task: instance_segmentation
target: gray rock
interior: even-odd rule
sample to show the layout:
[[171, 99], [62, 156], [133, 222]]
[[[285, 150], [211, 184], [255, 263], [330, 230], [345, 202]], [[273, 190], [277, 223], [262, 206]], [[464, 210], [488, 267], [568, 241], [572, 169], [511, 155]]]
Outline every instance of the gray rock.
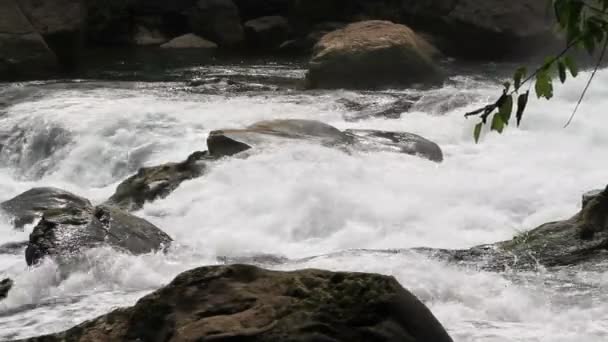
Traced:
[[353, 145], [355, 149], [372, 152], [377, 151], [381, 151], [396, 152], [419, 156], [437, 162], [443, 162], [443, 154], [441, 148], [435, 143], [427, 139], [415, 134], [404, 132], [392, 132], [373, 130], [346, 130], [345, 132], [353, 137], [354, 141]]
[[0, 208], [10, 216], [13, 220], [14, 225], [18, 228], [30, 223], [50, 212], [66, 210], [92, 210], [93, 206], [88, 200], [66, 191], [55, 188], [47, 187], [45, 188], [33, 188], [11, 199], [0, 204]]
[[277, 48], [288, 39], [289, 33], [289, 25], [286, 18], [279, 16], [266, 16], [247, 21], [244, 25], [245, 33], [248, 44], [253, 48], [264, 49], [272, 49]]
[[50, 257], [58, 259], [68, 259], [78, 255], [83, 251], [90, 248], [108, 246], [116, 249], [134, 254], [143, 254], [160, 250], [168, 246], [172, 241], [170, 237], [152, 224], [145, 220], [134, 216], [117, 208], [103, 205], [93, 208], [69, 208], [52, 211], [47, 211], [31, 234], [26, 252], [26, 260], [29, 266], [39, 262], [43, 257]]
[[194, 8], [188, 13], [190, 24], [195, 34], [208, 38], [223, 47], [231, 47], [241, 43], [244, 39], [244, 33], [239, 14], [238, 9], [232, 0], [199, 0]]
[[116, 191], [106, 203], [128, 211], [140, 210], [146, 202], [150, 202], [167, 196], [177, 188], [183, 182], [201, 176], [204, 172], [206, 168], [205, 161], [213, 159], [206, 152], [195, 152], [184, 161], [179, 163], [169, 163], [154, 167], [141, 168], [137, 173], [124, 181], [118, 186]]
[[58, 341], [223, 341], [287, 342], [358, 341], [451, 342], [449, 335], [427, 307], [411, 293], [402, 287], [394, 278], [375, 274], [333, 272], [318, 270], [302, 270], [290, 272], [269, 271], [251, 266], [234, 265], [204, 267], [183, 273], [165, 287], [139, 300], [134, 307], [117, 310], [64, 332], [26, 340], [51, 342]]

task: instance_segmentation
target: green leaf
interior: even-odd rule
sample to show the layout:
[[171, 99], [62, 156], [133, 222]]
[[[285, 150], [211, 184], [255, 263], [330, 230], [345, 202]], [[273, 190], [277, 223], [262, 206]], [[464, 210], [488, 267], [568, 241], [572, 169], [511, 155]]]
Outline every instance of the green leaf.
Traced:
[[566, 66], [561, 60], [558, 64], [558, 67], [559, 77], [562, 84], [565, 83], [567, 77], [566, 70]]
[[564, 63], [569, 70], [571, 74], [573, 77], [577, 77], [578, 73], [578, 69], [575, 62], [574, 61], [570, 56], [568, 56], [564, 58]]
[[513, 78], [514, 80], [514, 85], [516, 90], [518, 90], [520, 88], [523, 78], [526, 77], [527, 71], [528, 70], [524, 67], [519, 67], [521, 68], [517, 69], [515, 73]]
[[491, 126], [491, 130], [494, 130], [498, 132], [498, 133], [502, 133], [505, 125], [500, 114], [498, 113], [496, 113], [493, 118]]
[[499, 108], [499, 112], [498, 113], [501, 117], [503, 122], [507, 125], [508, 125], [513, 109], [513, 100], [512, 96], [506, 96], [505, 100], [504, 101]]
[[538, 98], [545, 98], [548, 100], [553, 97], [553, 89], [552, 80], [547, 71], [545, 70], [538, 73], [535, 86], [535, 90]]
[[474, 129], [474, 138], [476, 143], [478, 143], [480, 138], [481, 131], [483, 126], [483, 123], [481, 122], [477, 124]]
[[523, 114], [527, 105], [529, 97], [529, 91], [525, 92], [527, 93], [522, 94], [518, 97], [517, 112], [516, 111], [517, 126], [519, 127], [520, 124], [523, 117]]

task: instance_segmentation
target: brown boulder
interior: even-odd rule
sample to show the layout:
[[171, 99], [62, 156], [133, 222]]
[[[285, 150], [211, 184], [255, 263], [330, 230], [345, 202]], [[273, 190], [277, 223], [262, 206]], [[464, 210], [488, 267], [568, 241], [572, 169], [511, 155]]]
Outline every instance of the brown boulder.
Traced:
[[291, 272], [270, 271], [243, 265], [203, 267], [183, 273], [167, 286], [141, 299], [132, 308], [120, 309], [61, 333], [30, 339], [26, 341], [71, 341], [75, 342], [166, 341], [170, 342], [187, 341], [316, 342], [328, 341], [449, 342], [453, 341], [427, 307], [393, 278], [380, 275], [357, 273], [337, 273], [319, 270], [303, 270]]
[[306, 79], [308, 88], [352, 88], [356, 89], [386, 87], [398, 85], [408, 85], [419, 82], [436, 81], [440, 79], [440, 71], [433, 61], [434, 56], [439, 53], [434, 47], [407, 27], [386, 21], [365, 21], [348, 25], [344, 28], [325, 35], [315, 46]]

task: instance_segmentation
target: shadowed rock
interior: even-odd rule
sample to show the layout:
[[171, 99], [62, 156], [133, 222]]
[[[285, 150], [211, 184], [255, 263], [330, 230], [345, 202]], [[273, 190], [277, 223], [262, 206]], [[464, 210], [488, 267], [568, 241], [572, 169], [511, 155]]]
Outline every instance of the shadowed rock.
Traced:
[[8, 293], [12, 287], [13, 285], [13, 281], [10, 279], [5, 279], [1, 281], [0, 282], [0, 300], [1, 300], [7, 297]]
[[371, 152], [380, 151], [396, 152], [419, 156], [437, 162], [443, 162], [443, 154], [441, 148], [435, 143], [418, 135], [405, 132], [392, 132], [373, 130], [363, 130], [354, 129], [344, 131], [353, 137], [355, 142], [353, 144], [357, 149]]
[[33, 223], [37, 219], [49, 212], [61, 210], [92, 210], [92, 204], [86, 199], [66, 191], [60, 189], [47, 187], [41, 188], [33, 188], [17, 196], [10, 200], [0, 203], [0, 208], [8, 214], [13, 220], [15, 227], [20, 228], [27, 224]]
[[204, 267], [183, 273], [167, 286], [143, 298], [134, 307], [117, 310], [64, 332], [25, 340], [30, 341], [99, 341], [241, 341], [270, 342], [281, 341], [290, 342], [353, 341], [446, 342], [453, 341], [427, 307], [393, 278], [379, 275], [358, 273], [336, 273], [318, 270], [303, 270], [291, 272], [268, 271], [251, 266], [235, 265], [227, 266]]
[[182, 182], [201, 176], [206, 171], [205, 160], [211, 160], [207, 152], [195, 152], [184, 161], [179, 163], [169, 163], [153, 167], [141, 168], [138, 173], [130, 177], [124, 181], [118, 186], [116, 191], [106, 203], [128, 211], [140, 210], [146, 202], [150, 202], [165, 197], [175, 190]]
[[31, 234], [26, 252], [26, 260], [29, 265], [37, 264], [43, 257], [68, 258], [79, 254], [85, 249], [108, 246], [116, 249], [134, 254], [143, 254], [159, 250], [169, 245], [172, 241], [170, 237], [155, 226], [147, 221], [116, 208], [102, 205], [94, 208], [87, 207], [83, 208], [69, 207], [46, 212]]

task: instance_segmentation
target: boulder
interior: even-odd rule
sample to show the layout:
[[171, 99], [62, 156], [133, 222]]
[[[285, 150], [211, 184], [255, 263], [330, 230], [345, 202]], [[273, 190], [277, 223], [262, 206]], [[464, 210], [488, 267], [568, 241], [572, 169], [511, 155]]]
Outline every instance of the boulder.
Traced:
[[411, 293], [403, 288], [393, 277], [359, 273], [337, 273], [319, 270], [303, 270], [291, 272], [268, 271], [253, 266], [234, 265], [204, 267], [183, 273], [165, 287], [139, 300], [133, 307], [117, 310], [64, 332], [26, 340], [51, 342], [56, 341], [229, 341], [284, 342], [349, 341], [451, 342], [449, 335], [427, 307]]
[[168, 49], [204, 49], [213, 50], [217, 48], [217, 44], [200, 37], [194, 34], [190, 33], [173, 39], [166, 43], [160, 46], [161, 48]]
[[157, 251], [167, 247], [172, 241], [170, 237], [148, 221], [134, 216], [117, 208], [103, 205], [93, 208], [67, 208], [51, 211], [47, 211], [30, 235], [28, 246], [25, 253], [28, 265], [34, 265], [46, 257], [51, 257], [57, 259], [68, 259], [78, 255], [86, 249], [106, 246], [137, 255]]
[[415, 134], [404, 132], [393, 132], [374, 130], [350, 129], [344, 132], [354, 138], [353, 146], [359, 150], [373, 152], [386, 151], [391, 152], [395, 152], [419, 156], [437, 162], [443, 162], [443, 154], [441, 148], [435, 143], [425, 138]]
[[0, 2], [0, 43], [0, 79], [8, 77], [38, 76], [44, 74], [54, 71], [57, 66], [57, 60], [56, 56], [49, 48], [43, 38], [36, 30], [22, 13], [15, 0], [5, 0]]
[[244, 33], [239, 14], [238, 9], [232, 0], [199, 0], [194, 8], [190, 10], [189, 15], [190, 24], [195, 34], [208, 38], [215, 42], [222, 47], [232, 47], [237, 45], [243, 41], [244, 37]]
[[298, 35], [303, 36], [312, 31], [312, 27], [318, 23], [330, 21], [342, 21], [349, 22], [372, 19], [387, 20], [408, 25], [417, 31], [431, 33], [437, 40], [437, 44], [444, 53], [476, 59], [490, 59], [503, 58], [514, 54], [527, 55], [547, 49], [555, 39], [551, 14], [546, 11], [547, 1], [533, 0], [515, 0], [511, 1], [493, 0], [482, 1], [474, 0], [431, 0], [427, 1], [413, 0], [327, 0], [321, 1], [291, 0], [289, 11], [290, 22]]
[[8, 293], [12, 287], [13, 285], [13, 281], [10, 279], [5, 279], [1, 281], [0, 282], [0, 300], [1, 300], [7, 297]]
[[289, 25], [286, 18], [279, 16], [265, 16], [245, 22], [244, 26], [246, 38], [249, 45], [254, 48], [263, 49], [272, 49], [277, 48], [289, 38]]
[[310, 120], [284, 119], [258, 122], [244, 129], [229, 129], [210, 132], [207, 142], [209, 152], [212, 156], [220, 158], [234, 155], [253, 148], [288, 140], [302, 140], [348, 151], [388, 151], [415, 155], [438, 162], [443, 160], [442, 152], [438, 145], [418, 135], [402, 132], [390, 132], [370, 130], [350, 130], [342, 131], [330, 125], [318, 121]]
[[177, 188], [183, 182], [201, 176], [204, 172], [206, 168], [204, 162], [206, 159], [210, 159], [207, 152], [196, 152], [190, 156], [185, 161], [178, 163], [169, 163], [154, 167], [141, 168], [137, 173], [124, 181], [118, 186], [116, 191], [105, 204], [110, 205], [129, 211], [140, 210], [146, 202], [150, 202], [167, 196]]
[[344, 28], [325, 35], [315, 46], [306, 79], [308, 88], [351, 88], [355, 89], [387, 87], [425, 82], [436, 82], [441, 79], [440, 72], [433, 59], [437, 52], [435, 48], [407, 27], [386, 21], [366, 21], [348, 25]]
[[131, 1], [126, 0], [86, 0], [87, 22], [87, 41], [100, 45], [127, 45], [132, 44], [133, 40], [132, 34], [133, 34]]
[[583, 209], [569, 219], [544, 224], [536, 228], [518, 235], [511, 240], [475, 247], [465, 250], [436, 250], [428, 249], [423, 252], [448, 261], [471, 264], [484, 269], [501, 271], [505, 269], [533, 269], [539, 266], [549, 267], [556, 266], [570, 266], [590, 262], [604, 262], [608, 256], [608, 188], [600, 194], [590, 199], [585, 196]]
[[57, 56], [59, 61], [63, 66], [70, 67], [74, 66], [78, 61], [79, 55], [84, 44], [84, 31], [86, 20], [86, 10], [84, 1], [80, 0], [56, 0], [50, 1], [28, 0], [18, 0], [20, 6], [23, 12], [33, 26], [36, 31], [41, 34], [50, 48]]
[[0, 203], [0, 209], [8, 214], [16, 228], [22, 228], [24, 225], [32, 223], [43, 216], [48, 212], [67, 210], [92, 210], [93, 206], [88, 200], [66, 191], [60, 189], [47, 187], [41, 188], [34, 188], [23, 193], [7, 201]]

